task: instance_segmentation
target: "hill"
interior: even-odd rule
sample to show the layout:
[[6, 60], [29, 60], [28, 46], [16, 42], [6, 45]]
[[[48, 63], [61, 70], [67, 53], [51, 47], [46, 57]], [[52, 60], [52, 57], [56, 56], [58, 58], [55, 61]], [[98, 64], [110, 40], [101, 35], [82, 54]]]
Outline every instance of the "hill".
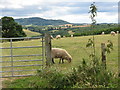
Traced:
[[35, 32], [33, 32], [29, 30], [25, 29], [22, 30], [26, 33], [27, 37], [31, 37], [40, 36], [42, 34]]
[[70, 24], [69, 22], [61, 20], [55, 20], [49, 19], [45, 19], [37, 17], [33, 17], [29, 18], [25, 18], [15, 19], [15, 21], [22, 25], [38, 25], [42, 26], [49, 25], [57, 25]]

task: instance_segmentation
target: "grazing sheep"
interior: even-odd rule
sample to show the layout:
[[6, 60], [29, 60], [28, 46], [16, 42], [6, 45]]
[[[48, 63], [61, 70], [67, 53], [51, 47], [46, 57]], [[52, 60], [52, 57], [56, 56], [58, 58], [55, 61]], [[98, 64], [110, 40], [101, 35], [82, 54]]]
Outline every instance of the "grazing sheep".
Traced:
[[63, 64], [65, 62], [63, 61], [64, 59], [68, 61], [70, 63], [72, 59], [71, 55], [64, 49], [58, 48], [52, 48], [52, 53], [51, 54], [52, 58], [52, 62], [55, 63], [54, 60], [54, 58], [60, 58], [59, 64], [60, 62], [61, 64], [61, 59]]
[[63, 36], [64, 39], [66, 36]]
[[73, 35], [70, 36], [73, 37]]
[[113, 31], [111, 31], [111, 35], [114, 36], [115, 36], [116, 33]]
[[119, 34], [119, 31], [117, 31], [117, 34]]
[[53, 39], [53, 36], [51, 34], [51, 39]]
[[61, 35], [57, 35], [56, 38], [56, 39], [60, 39], [61, 37]]
[[102, 36], [103, 35], [106, 33], [102, 32]]

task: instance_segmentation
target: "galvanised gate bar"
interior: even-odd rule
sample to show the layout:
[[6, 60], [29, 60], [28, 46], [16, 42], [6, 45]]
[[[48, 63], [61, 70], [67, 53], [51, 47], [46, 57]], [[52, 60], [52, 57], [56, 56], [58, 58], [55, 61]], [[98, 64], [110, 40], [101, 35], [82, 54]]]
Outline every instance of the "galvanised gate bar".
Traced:
[[[30, 37], [14, 38], [0, 38], [1, 41], [8, 40], [8, 41], [4, 43], [0, 43], [3, 44], [2, 47], [0, 47], [1, 50], [2, 48], [2, 52], [3, 52], [1, 56], [0, 57], [1, 61], [0, 62], [1, 64], [0, 68], [2, 68], [2, 71], [0, 71], [1, 74], [2, 72], [2, 76], [0, 77], [7, 77], [24, 76], [29, 76], [37, 74], [35, 73], [38, 69], [42, 69], [43, 65], [44, 55], [44, 37], [42, 36], [40, 37]], [[16, 54], [20, 54], [18, 55], [14, 55], [14, 53]], [[22, 48], [22, 52], [21, 50]], [[9, 52], [9, 56], [8, 54]], [[36, 46], [33, 46], [34, 45]]]

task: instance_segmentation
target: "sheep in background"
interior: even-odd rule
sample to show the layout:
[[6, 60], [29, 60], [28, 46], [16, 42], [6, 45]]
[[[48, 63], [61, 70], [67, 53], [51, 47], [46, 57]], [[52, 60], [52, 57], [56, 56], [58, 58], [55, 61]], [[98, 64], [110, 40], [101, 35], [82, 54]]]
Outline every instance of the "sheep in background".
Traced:
[[53, 39], [53, 36], [51, 34], [51, 39]]
[[73, 35], [70, 36], [73, 37]]
[[63, 36], [64, 39], [66, 36]]
[[60, 58], [59, 64], [60, 62], [61, 64], [61, 60], [63, 64], [65, 62], [63, 61], [64, 59], [68, 61], [70, 63], [72, 59], [71, 55], [64, 49], [58, 48], [52, 48], [51, 56], [52, 58], [52, 62], [55, 63], [54, 60], [54, 58]]
[[119, 31], [117, 31], [117, 34], [119, 34]]
[[103, 35], [106, 33], [102, 32], [102, 36]]
[[56, 39], [60, 39], [61, 37], [61, 35], [57, 35], [56, 38]]
[[114, 36], [115, 36], [116, 33], [113, 31], [111, 31], [111, 35]]

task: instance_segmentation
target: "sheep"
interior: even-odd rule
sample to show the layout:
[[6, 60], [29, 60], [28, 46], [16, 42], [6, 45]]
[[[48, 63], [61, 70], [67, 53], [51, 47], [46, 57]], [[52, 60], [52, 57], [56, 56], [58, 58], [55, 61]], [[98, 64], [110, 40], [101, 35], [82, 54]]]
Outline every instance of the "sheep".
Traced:
[[63, 36], [64, 39], [66, 36]]
[[119, 31], [115, 32], [118, 34], [119, 34]]
[[70, 36], [73, 37], [73, 35]]
[[50, 38], [53, 39], [53, 38], [52, 34]]
[[102, 36], [103, 35], [106, 33], [102, 32]]
[[113, 31], [111, 31], [111, 35], [114, 36], [115, 36], [116, 33]]
[[56, 39], [60, 39], [61, 37], [61, 35], [57, 35], [56, 38]]
[[70, 63], [72, 59], [71, 55], [64, 49], [58, 48], [52, 48], [51, 55], [53, 64], [54, 62], [55, 64], [54, 59], [55, 58], [60, 58], [59, 63], [60, 64], [62, 60], [62, 63], [64, 63], [63, 59], [64, 61], [64, 59], [68, 61]]

